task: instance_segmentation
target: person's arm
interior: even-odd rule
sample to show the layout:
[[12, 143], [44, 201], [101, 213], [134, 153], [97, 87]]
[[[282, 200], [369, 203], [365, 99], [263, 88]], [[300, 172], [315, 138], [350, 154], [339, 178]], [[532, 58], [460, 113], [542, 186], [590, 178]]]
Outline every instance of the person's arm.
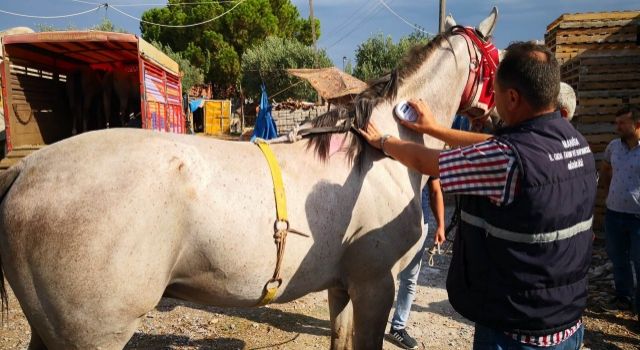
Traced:
[[603, 185], [606, 194], [608, 195], [610, 185], [612, 176], [611, 157], [611, 142], [606, 148], [604, 152], [604, 156], [600, 167], [599, 176], [599, 180]]
[[373, 147], [383, 151], [387, 155], [397, 160], [406, 166], [423, 174], [438, 177], [439, 173], [438, 158], [441, 150], [431, 149], [419, 144], [402, 140], [395, 137], [390, 137], [387, 135], [381, 135], [373, 123], [369, 123], [365, 129], [359, 129], [360, 133]]
[[451, 127], [438, 124], [428, 105], [421, 100], [412, 100], [407, 101], [416, 111], [418, 116], [416, 122], [409, 122], [398, 118], [399, 123], [408, 128], [417, 132], [424, 133], [441, 140], [451, 146], [466, 146], [484, 141], [492, 137], [491, 135], [482, 133], [463, 131], [449, 128]]
[[611, 181], [612, 173], [612, 169], [611, 165], [608, 161], [604, 160], [603, 160], [601, 165], [600, 168], [600, 178], [599, 178], [603, 185], [604, 191], [608, 194]]
[[435, 232], [434, 239], [434, 243], [439, 244], [443, 244], [446, 238], [445, 235], [444, 200], [439, 178], [430, 178], [428, 182], [429, 190], [430, 206], [437, 225]]
[[518, 163], [514, 152], [508, 144], [503, 143], [496, 139], [490, 139], [479, 144], [475, 144], [467, 147], [444, 151], [427, 148], [420, 144], [404, 141], [395, 137], [381, 136], [374, 124], [370, 122], [365, 129], [358, 129], [362, 136], [375, 148], [379, 149], [408, 167], [427, 175], [440, 177], [443, 192], [473, 195], [487, 196], [497, 205], [506, 205], [513, 201], [519, 177]]

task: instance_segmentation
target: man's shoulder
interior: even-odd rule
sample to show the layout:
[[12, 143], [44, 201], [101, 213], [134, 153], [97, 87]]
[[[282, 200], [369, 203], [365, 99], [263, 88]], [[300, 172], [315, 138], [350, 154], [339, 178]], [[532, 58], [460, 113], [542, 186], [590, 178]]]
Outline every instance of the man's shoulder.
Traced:
[[610, 141], [607, 147], [608, 148], [611, 150], [614, 150], [621, 147], [622, 145], [621, 139], [619, 138], [617, 138]]

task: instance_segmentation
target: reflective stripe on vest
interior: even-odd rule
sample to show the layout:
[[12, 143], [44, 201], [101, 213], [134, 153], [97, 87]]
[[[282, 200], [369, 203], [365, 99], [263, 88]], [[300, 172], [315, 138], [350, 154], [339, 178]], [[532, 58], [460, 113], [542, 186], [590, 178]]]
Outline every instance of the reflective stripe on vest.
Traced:
[[550, 232], [540, 233], [524, 233], [511, 231], [493, 226], [482, 218], [470, 214], [464, 211], [461, 211], [461, 220], [471, 225], [481, 228], [494, 237], [514, 242], [531, 244], [546, 243], [563, 240], [571, 237], [590, 229], [592, 225], [593, 216], [587, 220], [578, 223], [570, 227]]

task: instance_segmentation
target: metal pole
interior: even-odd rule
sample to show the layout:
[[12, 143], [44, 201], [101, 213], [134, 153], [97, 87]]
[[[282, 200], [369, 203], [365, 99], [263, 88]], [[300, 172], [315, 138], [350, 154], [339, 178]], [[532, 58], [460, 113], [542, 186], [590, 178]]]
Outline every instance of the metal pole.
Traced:
[[310, 20], [312, 39], [314, 51], [317, 51], [316, 43], [315, 24], [313, 6], [313, 0], [309, 0], [310, 13], [309, 18], [310, 16]]
[[446, 4], [446, 0], [440, 0], [440, 4], [439, 21], [439, 33], [443, 33], [445, 29], [444, 28], [445, 22]]
[[[313, 0], [309, 0], [310, 13], [309, 18], [310, 16], [310, 21], [312, 38], [314, 54], [314, 68], [317, 67], [317, 48], [316, 41], [315, 26], [315, 22], [313, 8]], [[317, 99], [316, 104], [319, 105], [322, 103], [322, 99], [319, 93], [317, 93]]]

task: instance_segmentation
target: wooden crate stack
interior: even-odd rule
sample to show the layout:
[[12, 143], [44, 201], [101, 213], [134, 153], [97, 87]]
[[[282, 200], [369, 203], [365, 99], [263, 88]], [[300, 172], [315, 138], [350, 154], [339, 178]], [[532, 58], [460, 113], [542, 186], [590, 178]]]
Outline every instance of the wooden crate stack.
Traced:
[[[555, 54], [561, 65], [562, 80], [571, 85], [576, 91], [578, 103], [573, 125], [587, 138], [599, 166], [603, 156], [603, 152], [609, 142], [618, 136], [615, 132], [614, 118], [615, 112], [628, 103], [640, 105], [640, 11], [564, 14], [549, 25], [545, 37], [546, 44]], [[605, 209], [606, 194], [600, 185], [598, 192], [594, 225], [597, 231], [602, 232], [602, 220]]]

